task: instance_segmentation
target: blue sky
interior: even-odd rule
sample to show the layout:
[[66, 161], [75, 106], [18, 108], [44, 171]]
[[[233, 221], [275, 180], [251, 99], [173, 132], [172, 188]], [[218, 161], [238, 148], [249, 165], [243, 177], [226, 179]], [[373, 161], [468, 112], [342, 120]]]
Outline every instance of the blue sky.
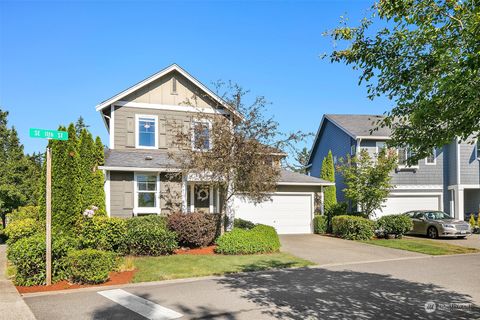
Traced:
[[42, 151], [46, 145], [45, 141], [28, 138], [28, 128], [32, 127], [56, 129], [59, 125], [75, 121], [80, 115], [84, 117], [92, 132], [107, 143], [107, 132], [94, 106], [100, 102], [174, 62], [181, 66], [207, 86], [218, 79], [232, 80], [251, 90], [252, 94], [263, 95], [272, 103], [270, 111], [285, 132], [297, 130], [315, 132], [324, 113], [382, 113], [391, 108], [391, 102], [381, 98], [372, 102], [366, 98], [365, 87], [358, 87], [358, 74], [349, 67], [320, 59], [320, 55], [334, 47], [330, 39], [322, 36], [323, 32], [338, 25], [341, 16], [346, 14], [353, 23], [364, 17], [372, 1], [350, 0], [322, 1], [202, 2], [198, 1], [148, 2], [105, 1], [101, 2], [0, 2], [0, 108], [10, 111], [9, 124], [16, 127], [27, 152]]

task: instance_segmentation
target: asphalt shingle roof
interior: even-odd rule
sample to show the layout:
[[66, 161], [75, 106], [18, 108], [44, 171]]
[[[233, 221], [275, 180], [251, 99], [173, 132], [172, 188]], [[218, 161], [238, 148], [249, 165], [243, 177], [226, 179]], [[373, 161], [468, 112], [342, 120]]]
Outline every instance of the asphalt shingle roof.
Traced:
[[[105, 167], [132, 168], [169, 168], [173, 169], [178, 167], [174, 160], [169, 158], [167, 151], [159, 150], [150, 151], [142, 150], [111, 150], [109, 149], [105, 151]], [[327, 184], [330, 182], [303, 174], [297, 173], [282, 169], [279, 181], [280, 183], [299, 184]]]
[[376, 122], [384, 118], [384, 116], [380, 115], [369, 115], [347, 114], [327, 114], [326, 117], [328, 119], [350, 133], [353, 137], [362, 136], [381, 136], [383, 137], [391, 135], [391, 130], [388, 128], [378, 128], [378, 130], [371, 132], [369, 131], [377, 127]]

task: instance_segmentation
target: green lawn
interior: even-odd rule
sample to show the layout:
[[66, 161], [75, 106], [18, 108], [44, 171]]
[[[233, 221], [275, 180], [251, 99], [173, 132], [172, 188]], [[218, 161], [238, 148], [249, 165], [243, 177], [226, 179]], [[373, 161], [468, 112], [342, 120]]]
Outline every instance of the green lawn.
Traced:
[[364, 241], [359, 241], [364, 243], [381, 246], [398, 249], [416, 252], [431, 255], [447, 255], [456, 254], [473, 253], [480, 252], [480, 250], [473, 248], [464, 247], [437, 241], [419, 238], [405, 238], [401, 239], [376, 239]]
[[276, 253], [274, 254], [228, 256], [230, 255], [178, 255], [154, 257], [138, 257], [134, 258], [134, 264], [137, 270], [133, 282], [140, 282], [172, 279], [215, 275], [219, 275], [247, 271], [253, 271], [273, 269], [278, 268], [301, 267], [312, 265], [313, 263], [293, 256], [285, 253]]

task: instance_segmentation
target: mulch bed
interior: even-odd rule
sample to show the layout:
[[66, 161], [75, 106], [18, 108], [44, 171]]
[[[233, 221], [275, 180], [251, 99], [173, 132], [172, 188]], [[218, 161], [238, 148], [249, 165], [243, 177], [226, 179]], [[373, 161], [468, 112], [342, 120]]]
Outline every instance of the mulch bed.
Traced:
[[44, 285], [30, 286], [15, 286], [20, 294], [26, 293], [43, 292], [49, 291], [64, 290], [81, 288], [88, 287], [98, 287], [111, 285], [126, 284], [131, 282], [136, 271], [137, 270], [133, 270], [134, 271], [112, 272], [110, 274], [110, 278], [107, 282], [100, 284], [95, 285], [79, 284], [72, 284], [65, 280], [56, 283], [49, 286]]
[[213, 246], [207, 246], [207, 247], [191, 249], [189, 248], [183, 248], [175, 250], [174, 254], [183, 255], [213, 255], [215, 254], [214, 249], [215, 251], [216, 246], [212, 245]]

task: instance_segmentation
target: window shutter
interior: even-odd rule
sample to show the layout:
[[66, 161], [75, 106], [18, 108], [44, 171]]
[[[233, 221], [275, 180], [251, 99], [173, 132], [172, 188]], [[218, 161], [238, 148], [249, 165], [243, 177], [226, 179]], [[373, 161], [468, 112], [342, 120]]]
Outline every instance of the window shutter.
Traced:
[[127, 118], [127, 130], [126, 139], [127, 137], [126, 146], [129, 147], [134, 147], [135, 145], [135, 122], [134, 117], [130, 116], [128, 117]]
[[164, 119], [159, 119], [158, 129], [159, 131], [159, 142], [158, 144], [159, 148], [165, 148], [167, 147], [166, 128], [166, 120]]

